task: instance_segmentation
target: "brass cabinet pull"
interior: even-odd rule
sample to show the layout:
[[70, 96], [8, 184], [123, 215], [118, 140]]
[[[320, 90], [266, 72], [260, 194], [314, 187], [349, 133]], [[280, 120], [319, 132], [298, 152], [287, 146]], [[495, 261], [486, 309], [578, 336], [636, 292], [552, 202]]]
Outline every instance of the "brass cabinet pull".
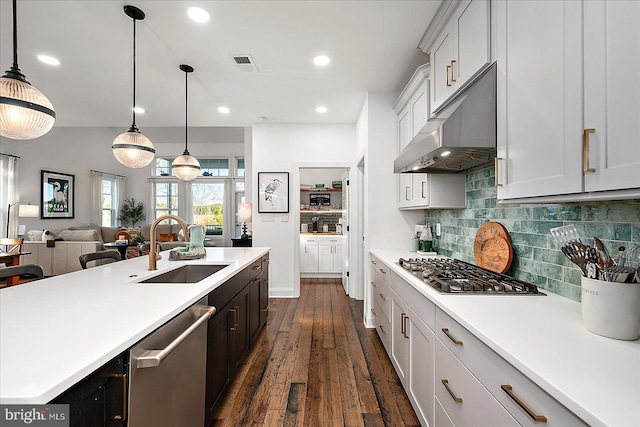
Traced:
[[421, 181], [421, 196], [424, 200], [426, 197], [426, 181]]
[[113, 377], [121, 380], [122, 386], [122, 415], [115, 415], [112, 420], [123, 421], [127, 421], [127, 415], [128, 409], [127, 405], [128, 401], [127, 396], [127, 374], [114, 374]]
[[500, 187], [503, 185], [500, 183], [499, 176], [498, 172], [499, 170], [499, 161], [503, 159], [499, 157], [496, 157], [494, 160], [494, 170], [495, 168], [494, 177], [494, 186], [496, 187]]
[[252, 270], [256, 270], [261, 269], [261, 266], [259, 265], [255, 265], [257, 266], [253, 266], [252, 269]]
[[387, 333], [384, 329], [382, 325], [379, 325], [379, 327], [382, 332], [382, 333], [387, 334]]
[[448, 86], [448, 87], [452, 86], [449, 80], [449, 72], [451, 68], [451, 65], [447, 65], [446, 68], [446, 86]]
[[463, 401], [463, 399], [459, 397], [457, 397], [449, 386], [448, 384], [448, 380], [446, 379], [442, 379], [441, 381], [444, 386], [451, 396], [456, 403], [462, 403]]
[[371, 260], [371, 263], [375, 265], [377, 264], [376, 261]]
[[410, 187], [408, 186], [406, 187], [405, 188], [405, 201], [410, 201]]
[[372, 280], [371, 284], [373, 287], [377, 287], [378, 285], [373, 281]]
[[386, 275], [387, 273], [387, 271], [383, 269], [379, 269], [381, 273]]
[[451, 60], [451, 82], [456, 82], [454, 70], [454, 65], [456, 61], [457, 60]]
[[377, 314], [375, 310], [373, 309], [371, 309], [372, 314], [375, 316], [377, 316]]
[[460, 341], [459, 341], [454, 337], [450, 333], [448, 328], [442, 328], [442, 330], [449, 339], [456, 345], [462, 346], [464, 342]]
[[405, 322], [404, 320], [406, 315], [405, 313], [401, 313], [401, 322], [400, 326], [402, 335], [404, 336], [405, 334], [405, 329], [404, 331], [405, 326]]
[[592, 133], [596, 133], [594, 128], [583, 129], [583, 172], [586, 173], [595, 172], [596, 170], [595, 168], [591, 168], [589, 164], [589, 153], [590, 147], [589, 149], [590, 135]]
[[407, 323], [406, 323], [409, 318], [408, 315], [405, 314], [404, 316], [403, 323], [403, 333], [404, 337], [408, 339], [409, 337], [407, 333]]
[[507, 393], [509, 397], [519, 405], [534, 421], [539, 422], [547, 422], [546, 416], [540, 415], [535, 414], [522, 400], [517, 397], [513, 391], [511, 385], [501, 385], [501, 388]]
[[230, 310], [233, 314], [233, 325], [235, 325], [231, 327], [230, 330], [233, 331], [237, 330], [238, 326], [238, 320], [239, 306], [235, 306], [230, 309]]
[[386, 297], [381, 293], [379, 294], [382, 300], [385, 301], [387, 300], [387, 297]]

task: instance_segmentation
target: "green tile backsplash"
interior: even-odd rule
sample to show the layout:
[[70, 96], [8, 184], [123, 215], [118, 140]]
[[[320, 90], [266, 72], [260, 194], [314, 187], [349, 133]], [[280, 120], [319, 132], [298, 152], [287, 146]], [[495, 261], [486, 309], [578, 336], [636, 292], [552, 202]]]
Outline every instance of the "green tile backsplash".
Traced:
[[426, 219], [433, 224], [441, 222], [442, 234], [440, 238], [434, 236], [434, 245], [438, 253], [474, 263], [473, 244], [477, 230], [485, 221], [498, 221], [509, 230], [514, 250], [514, 259], [508, 274], [574, 300], [580, 301], [580, 270], [560, 252], [549, 231], [551, 228], [574, 223], [583, 239], [591, 244], [594, 236], [599, 237], [612, 254], [617, 254], [619, 246], [624, 246], [628, 249], [635, 244], [640, 244], [640, 200], [571, 203], [561, 204], [498, 204], [494, 183], [494, 167], [468, 173], [466, 179], [467, 208], [462, 210], [426, 210]]

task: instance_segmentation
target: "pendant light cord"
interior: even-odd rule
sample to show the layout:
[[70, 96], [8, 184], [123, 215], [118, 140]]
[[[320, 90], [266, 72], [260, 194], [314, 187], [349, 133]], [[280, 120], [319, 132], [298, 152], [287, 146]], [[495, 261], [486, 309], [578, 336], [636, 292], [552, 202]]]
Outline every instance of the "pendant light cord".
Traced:
[[132, 124], [132, 128], [137, 130], [136, 123], [136, 114], [135, 110], [136, 106], [136, 20], [137, 19], [133, 18], [133, 100], [132, 117], [133, 115]]
[[13, 0], [13, 67], [11, 68], [18, 69], [17, 48], [17, 0]]
[[188, 148], [188, 72], [185, 71], [185, 150], [183, 154], [185, 155], [189, 155]]

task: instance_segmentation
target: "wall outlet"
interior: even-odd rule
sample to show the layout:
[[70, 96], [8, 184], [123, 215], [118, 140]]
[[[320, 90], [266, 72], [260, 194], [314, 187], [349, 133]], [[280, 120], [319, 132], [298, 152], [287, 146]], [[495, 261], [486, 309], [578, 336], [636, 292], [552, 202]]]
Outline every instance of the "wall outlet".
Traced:
[[424, 227], [424, 224], [416, 224], [415, 227], [415, 234], [420, 234], [422, 231]]
[[260, 214], [261, 220], [261, 222], [274, 222], [275, 220], [275, 214], [262, 214], [261, 216]]
[[288, 222], [289, 220], [289, 214], [284, 214], [280, 215], [280, 222]]
[[439, 223], [436, 223], [436, 235], [437, 237], [441, 237], [441, 223], [437, 222]]

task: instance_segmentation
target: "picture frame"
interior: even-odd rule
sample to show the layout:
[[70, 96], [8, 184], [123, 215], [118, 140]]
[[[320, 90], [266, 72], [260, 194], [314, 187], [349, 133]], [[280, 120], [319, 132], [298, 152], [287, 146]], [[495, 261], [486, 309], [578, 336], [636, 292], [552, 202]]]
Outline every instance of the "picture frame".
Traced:
[[41, 170], [41, 202], [40, 219], [73, 219], [75, 211], [75, 175], [68, 174], [44, 170]]
[[289, 172], [258, 172], [258, 213], [289, 213]]

